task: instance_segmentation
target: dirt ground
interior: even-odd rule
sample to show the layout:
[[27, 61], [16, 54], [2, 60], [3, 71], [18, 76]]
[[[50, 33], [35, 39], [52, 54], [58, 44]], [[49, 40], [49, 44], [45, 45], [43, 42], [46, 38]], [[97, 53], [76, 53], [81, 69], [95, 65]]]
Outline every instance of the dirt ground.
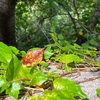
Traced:
[[[96, 94], [96, 89], [99, 88], [100, 88], [100, 68], [96, 68], [90, 67], [92, 68], [87, 68], [81, 69], [81, 71], [78, 70], [74, 72], [72, 72], [66, 75], [63, 75], [63, 77], [66, 77], [71, 79], [75, 81], [76, 81], [76, 83], [80, 85], [84, 93], [87, 94], [88, 98], [88, 100], [100, 100], [100, 99]], [[52, 68], [51, 69], [51, 71], [54, 70], [56, 70], [56, 67], [53, 65], [48, 67]], [[65, 72], [62, 73], [62, 71], [58, 69], [57, 68], [58, 72], [58, 73], [62, 74]]]

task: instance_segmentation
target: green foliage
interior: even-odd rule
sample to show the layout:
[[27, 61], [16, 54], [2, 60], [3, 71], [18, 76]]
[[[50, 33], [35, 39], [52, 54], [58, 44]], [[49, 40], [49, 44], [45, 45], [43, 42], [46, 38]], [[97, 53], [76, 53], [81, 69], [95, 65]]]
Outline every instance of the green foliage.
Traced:
[[43, 73], [43, 72], [37, 71], [39, 72], [35, 72], [33, 75], [33, 78], [31, 82], [31, 84], [38, 84], [39, 86], [43, 84], [48, 78], [47, 78], [46, 74]]
[[4, 77], [0, 76], [0, 93], [4, 92], [4, 91], [7, 87], [8, 83], [5, 79]]
[[78, 96], [82, 99], [84, 99], [88, 97], [83, 93], [81, 89], [74, 81], [67, 79], [62, 78], [58, 78], [53, 81], [53, 85], [54, 89], [52, 91], [50, 90], [46, 90], [44, 91], [44, 95], [42, 97], [34, 96], [29, 98], [28, 100], [55, 100], [53, 99], [60, 100], [62, 99], [67, 100], [76, 100], [75, 97]]
[[[90, 33], [95, 33], [100, 31], [100, 25], [98, 24], [94, 29], [94, 30], [89, 27], [91, 23], [89, 20], [95, 10], [95, 5], [99, 3], [99, 1], [97, 0], [90, 0], [86, 1], [82, 0], [49, 0], [27, 0], [24, 2], [21, 0], [17, 1], [16, 9], [16, 29], [16, 38], [18, 43], [18, 47], [20, 50], [14, 47], [5, 45], [4, 43], [0, 42], [0, 93], [4, 92], [9, 95], [15, 97], [13, 98], [18, 99], [19, 91], [20, 89], [25, 88], [20, 86], [20, 82], [21, 83], [29, 85], [41, 85], [46, 81], [49, 79], [52, 80], [54, 90], [44, 90], [44, 95], [40, 97], [36, 96], [28, 98], [30, 99], [28, 100], [52, 100], [56, 99], [59, 100], [63, 99], [68, 100], [75, 100], [75, 96], [79, 96], [82, 100], [83, 99], [87, 97], [82, 91], [80, 87], [74, 82], [68, 79], [58, 78], [56, 78], [60, 76], [54, 71], [50, 72], [47, 67], [48, 65], [46, 61], [50, 60], [56, 62], [60, 62], [63, 64], [63, 68], [67, 71], [71, 71], [72, 67], [67, 64], [71, 63], [75, 63], [76, 68], [76, 63], [86, 62], [89, 64], [96, 65], [100, 66], [100, 63], [98, 63], [93, 60], [86, 59], [89, 57], [96, 57], [96, 51], [95, 46], [98, 46], [98, 42], [100, 42], [100, 36], [97, 34], [92, 34]], [[29, 48], [35, 49], [32, 47], [44, 47], [45, 45], [44, 57], [44, 61], [43, 61], [39, 64], [37, 63], [29, 68], [23, 65], [22, 65], [20, 60], [26, 53], [25, 51], [31, 49]], [[86, 42], [81, 46], [75, 43], [77, 41], [78, 37], [79, 34], [86, 39]], [[97, 89], [97, 93], [99, 96], [99, 89]], [[47, 70], [44, 74], [43, 70]], [[22, 50], [24, 51], [19, 51]]]
[[[19, 74], [18, 77], [19, 79], [23, 78], [21, 79], [25, 78], [30, 79], [32, 78], [33, 71], [31, 74], [31, 69], [23, 65], [22, 65], [18, 74]], [[26, 81], [27, 81], [27, 80], [26, 79]], [[29, 82], [28, 83], [29, 85]]]
[[[88, 57], [96, 57], [96, 47], [98, 46], [98, 42], [100, 42], [100, 38], [99, 34], [93, 34], [95, 33], [99, 33], [100, 31], [100, 25], [98, 24], [94, 29], [90, 28], [91, 23], [93, 23], [88, 19], [90, 19], [95, 10], [97, 5], [99, 4], [99, 0], [90, 0], [86, 1], [82, 0], [27, 0], [23, 2], [24, 1], [20, 0], [17, 2], [16, 9], [16, 37], [18, 44], [19, 51], [16, 47], [8, 46], [0, 42], [0, 68], [3, 70], [0, 70], [0, 93], [4, 92], [9, 95], [14, 97], [14, 98], [18, 99], [19, 90], [21, 89], [20, 84], [20, 82], [24, 84], [30, 85], [30, 84], [34, 85], [39, 84], [37, 85], [42, 85], [46, 80], [50, 79], [53, 81], [53, 85], [54, 89], [52, 90], [44, 90], [44, 95], [41, 97], [36, 96], [28, 98], [30, 99], [28, 100], [52, 100], [56, 99], [59, 100], [63, 99], [68, 100], [75, 100], [74, 96], [78, 96], [82, 99], [86, 98], [86, 96], [81, 90], [79, 86], [74, 82], [68, 79], [57, 78], [59, 75], [54, 71], [50, 72], [47, 67], [48, 65], [46, 61], [50, 61], [59, 62], [63, 64], [63, 67], [67, 72], [71, 70], [73, 66], [69, 66], [69, 63], [74, 63], [77, 68], [76, 64], [79, 63], [83, 62], [93, 65], [100, 66], [100, 63], [93, 60], [88, 59]], [[39, 64], [37, 63], [29, 68], [23, 65], [22, 65], [20, 60], [26, 53], [25, 51], [31, 49], [29, 48], [35, 49], [32, 47], [44, 47], [45, 45], [44, 57], [44, 61], [43, 61]], [[81, 46], [75, 43], [77, 40], [79, 35], [81, 35], [86, 41]], [[97, 93], [99, 96], [99, 90], [98, 88]], [[45, 68], [46, 72], [44, 73], [43, 71]], [[14, 89], [17, 88], [16, 90]]]
[[[47, 39], [44, 33], [45, 33], [42, 29], [42, 27], [40, 23], [41, 23], [43, 12], [42, 11], [41, 13], [40, 8], [36, 7], [41, 5], [39, 3], [41, 2], [37, 2], [36, 6], [32, 0], [32, 2], [28, 2], [28, 4], [27, 4], [24, 2], [21, 1], [17, 3], [16, 10], [16, 16], [17, 14], [16, 19], [16, 38], [18, 43], [18, 47], [22, 50], [22, 49], [27, 50], [30, 48], [39, 46], [43, 46], [48, 43]], [[46, 2], [42, 2], [42, 6], [41, 4], [42, 8]], [[42, 41], [45, 41], [43, 42], [42, 43], [41, 45], [41, 40]], [[34, 8], [35, 10], [32, 9]], [[36, 11], [37, 10], [38, 10], [40, 11]], [[41, 37], [40, 35], [41, 33]]]
[[100, 88], [96, 89], [96, 92], [99, 97], [100, 97]]
[[12, 46], [9, 46], [10, 50], [16, 55], [20, 54], [19, 53], [19, 50], [16, 48]]
[[[68, 79], [58, 78], [54, 80], [53, 83], [54, 89], [61, 91], [63, 91], [62, 94], [64, 92], [64, 95], [67, 95], [65, 93], [68, 93], [67, 97], [70, 99], [72, 99], [76, 96], [80, 96], [83, 100], [84, 98], [85, 100], [86, 96], [82, 91], [80, 87], [73, 81]], [[73, 90], [74, 90], [74, 91], [73, 92]], [[60, 94], [60, 93], [59, 92], [59, 94]]]
[[[18, 99], [19, 91], [25, 87], [21, 86], [20, 87], [20, 83], [28, 85], [35, 86], [36, 85], [41, 87], [47, 80], [51, 80], [52, 82], [52, 90], [47, 90], [43, 89], [43, 91], [44, 95], [40, 97], [36, 96], [30, 97], [29, 100], [52, 100], [56, 99], [60, 100], [62, 99], [71, 100], [75, 100], [75, 97], [79, 96], [82, 99], [88, 98], [87, 97], [82, 91], [80, 87], [73, 81], [68, 79], [58, 78], [59, 77], [59, 73], [58, 75], [54, 69], [51, 73], [47, 67], [48, 65], [46, 61], [51, 60], [63, 63], [64, 66], [63, 66], [66, 71], [71, 71], [72, 67], [71, 67], [67, 64], [72, 63], [80, 63], [86, 61], [87, 63], [92, 63], [93, 65], [97, 64], [93, 59], [92, 62], [86, 58], [89, 56], [93, 57], [97, 56], [96, 55], [95, 49], [91, 47], [92, 48], [85, 49], [82, 47], [76, 44], [71, 44], [66, 41], [64, 41], [64, 42], [69, 45], [65, 46], [60, 42], [62, 42], [63, 36], [58, 37], [55, 35], [57, 41], [56, 41], [52, 44], [47, 45], [45, 48], [46, 48], [44, 51], [44, 61], [41, 61], [41, 63], [37, 63], [29, 68], [26, 66], [21, 64], [21, 62], [19, 58], [18, 59], [19, 55], [22, 57], [27, 53], [24, 51], [19, 51], [17, 48], [5, 45], [4, 43], [0, 42], [0, 57], [1, 55], [2, 59], [0, 59], [0, 93], [4, 92], [9, 95], [15, 97], [13, 98]], [[32, 48], [32, 50], [36, 50], [36, 48]], [[97, 89], [97, 93], [99, 94], [98, 91]], [[52, 36], [54, 36], [53, 34]], [[53, 39], [55, 39], [54, 37]], [[98, 66], [99, 64], [98, 62]]]
[[20, 61], [18, 59], [14, 54], [12, 58], [12, 59], [9, 64], [9, 66], [6, 71], [6, 77], [7, 81], [11, 81], [15, 78], [16, 78], [20, 69], [21, 65]]
[[0, 68], [0, 94], [1, 93], [5, 91], [7, 92], [5, 93], [15, 97], [17, 100], [19, 92], [20, 88], [19, 87], [19, 83], [13, 82], [14, 80], [18, 75], [19, 70], [21, 66], [21, 64], [16, 55], [18, 54], [19, 50], [15, 49], [17, 48], [11, 47], [10, 47], [1, 42], [0, 43], [0, 54], [2, 58], [2, 60], [0, 60], [0, 67], [1, 69], [2, 67], [2, 71]]
[[20, 87], [19, 83], [15, 82], [14, 82], [11, 84], [12, 85], [7, 88], [6, 93], [10, 95], [11, 96], [13, 96], [16, 100], [18, 98], [18, 94], [19, 94]]
[[91, 59], [91, 62], [89, 58], [88, 60], [89, 55], [91, 57], [96, 57], [96, 49], [97, 48], [93, 47], [87, 43], [82, 44], [82, 46], [79, 45], [75, 43], [72, 44], [67, 41], [68, 40], [63, 40], [63, 38], [64, 38], [62, 34], [59, 34], [58, 38], [57, 35], [53, 33], [51, 33], [51, 37], [53, 38], [54, 42], [55, 43], [47, 45], [44, 53], [44, 59], [47, 60], [52, 59], [54, 61], [62, 62], [63, 64], [63, 66], [66, 71], [71, 71], [71, 67], [73, 67], [68, 65], [70, 63], [75, 63], [75, 67], [77, 67], [76, 63], [77, 64], [83, 62], [83, 63], [87, 63], [94, 66], [94, 65], [98, 66], [100, 64], [97, 62], [94, 61], [96, 60]]
[[64, 54], [60, 54], [62, 55], [56, 57], [56, 60], [59, 60], [64, 63], [68, 63], [66, 64], [73, 62], [77, 63], [82, 62], [82, 60], [79, 56], [72, 54], [66, 54], [68, 55]]
[[[17, 99], [18, 98], [19, 90], [21, 89], [20, 84], [20, 83], [22, 80], [24, 84], [29, 84], [27, 85], [32, 84], [38, 84], [39, 86], [43, 84], [46, 80], [50, 79], [52, 80], [58, 76], [58, 75], [52, 72], [47, 72], [45, 75], [44, 73], [39, 67], [37, 64], [30, 68], [28, 68], [25, 66], [21, 65], [20, 61], [17, 56], [18, 54], [19, 56], [19, 53], [22, 55], [20, 51], [13, 47], [5, 45], [4, 43], [0, 42], [0, 51], [1, 49], [0, 53], [2, 58], [0, 61], [1, 63], [0, 68], [2, 68], [2, 70], [0, 70], [0, 92], [6, 91], [5, 93], [10, 95], [11, 96], [12, 96]], [[45, 67], [47, 66], [47, 63], [43, 61], [39, 64]], [[52, 52], [51, 48], [48, 47], [46, 50], [46, 52], [49, 51], [47, 52]], [[47, 55], [51, 55], [48, 57], [51, 57], [54, 53], [50, 54], [52, 53], [44, 53]], [[45, 97], [46, 96], [42, 97], [45, 98]], [[48, 59], [47, 57], [46, 59]], [[23, 54], [23, 51], [22, 52]]]
[[100, 38], [99, 34], [85, 34], [84, 37], [85, 38], [87, 39], [86, 44], [89, 45], [93, 46], [94, 47], [98, 47], [99, 50], [99, 46]]
[[44, 58], [45, 60], [48, 59], [54, 54], [53, 51], [50, 46], [46, 48], [44, 52]]
[[[97, 38], [94, 38], [94, 36], [92, 36], [92, 34], [98, 37], [99, 35], [100, 34], [95, 35], [94, 33], [98, 33], [99, 31], [100, 25], [98, 24], [93, 31], [92, 27], [91, 29], [90, 27], [92, 20], [90, 22], [91, 17], [95, 10], [96, 9], [97, 9], [95, 5], [100, 1], [96, 0], [87, 0], [89, 1], [79, 0], [75, 1], [71, 0], [54, 0], [41, 0], [43, 1], [35, 0], [36, 1], [29, 0], [24, 2], [21, 0], [17, 3], [16, 8], [16, 36], [18, 44], [18, 46], [22, 51], [22, 49], [27, 50], [34, 46], [37, 47], [42, 47], [47, 44], [50, 43], [52, 43], [52, 39], [50, 36], [51, 33], [54, 33], [51, 35], [55, 35], [56, 34], [59, 39], [63, 36], [63, 40], [67, 40], [68, 42], [72, 43], [77, 41], [78, 35], [80, 32], [84, 32], [83, 33], [82, 37], [85, 37], [86, 41], [88, 41], [88, 43], [94, 46], [94, 45], [97, 46], [98, 42], [99, 42]], [[63, 46], [67, 44], [63, 42]], [[84, 35], [88, 35], [89, 36], [84, 36]], [[58, 34], [62, 34], [62, 36], [60, 35]], [[90, 39], [91, 41], [90, 43], [89, 41]], [[56, 37], [55, 39], [57, 40]], [[84, 7], [85, 5], [85, 9]]]
[[[3, 56], [8, 63], [11, 61], [12, 57], [12, 53], [8, 46], [7, 46], [1, 42], [0, 43], [0, 47], [1, 45], [0, 50], [0, 55]], [[6, 62], [5, 61], [5, 63], [6, 63]]]

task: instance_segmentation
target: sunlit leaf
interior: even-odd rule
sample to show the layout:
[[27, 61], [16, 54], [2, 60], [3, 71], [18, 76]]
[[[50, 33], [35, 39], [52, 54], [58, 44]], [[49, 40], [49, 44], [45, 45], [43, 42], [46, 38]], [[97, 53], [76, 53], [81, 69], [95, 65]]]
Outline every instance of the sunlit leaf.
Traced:
[[39, 96], [37, 95], [33, 96], [32, 96], [27, 99], [29, 100], [41, 100]]
[[52, 90], [46, 90], [44, 91], [44, 95], [40, 97], [38, 96], [34, 97], [34, 96], [31, 97], [27, 100], [76, 100], [75, 97], [76, 96], [78, 96], [82, 99], [86, 99], [87, 97], [82, 91], [80, 87], [81, 86], [79, 86], [73, 81], [69, 79], [62, 78], [58, 78], [53, 81], [53, 85], [54, 89]]
[[64, 70], [65, 68], [66, 72], [69, 72], [73, 69], [65, 63], [64, 66]]
[[47, 62], [43, 61], [41, 61], [40, 64], [41, 65], [44, 67], [47, 67], [48, 66]]
[[50, 33], [50, 35], [51, 35], [54, 42], [57, 42], [58, 40], [56, 33]]
[[92, 57], [96, 57], [96, 51], [85, 50], [86, 53]]
[[8, 65], [8, 63], [6, 59], [5, 59], [3, 55], [0, 54], [0, 62], [5, 64]]
[[0, 54], [8, 61], [6, 62], [10, 62], [12, 58], [12, 53], [9, 47], [5, 44], [1, 42], [0, 43]]
[[9, 45], [10, 50], [16, 55], [20, 52], [19, 51], [16, 47], [10, 46]]
[[10, 87], [9, 85], [9, 87], [6, 91], [6, 93], [10, 95], [11, 96], [13, 96], [16, 100], [18, 98], [18, 94], [19, 94], [20, 87], [19, 83], [15, 82], [14, 81]]
[[21, 56], [23, 57], [27, 54], [26, 53], [25, 51], [20, 51]]
[[45, 75], [43, 72], [39, 71], [37, 72], [35, 72], [32, 76], [33, 80], [32, 78], [31, 84], [37, 86], [39, 86], [43, 84], [47, 79], [46, 73]]
[[21, 64], [17, 57], [14, 55], [12, 55], [12, 60], [10, 62], [6, 72], [6, 77], [7, 81], [12, 81], [18, 74]]
[[44, 59], [48, 60], [46, 59], [48, 59], [54, 54], [51, 48], [51, 47], [48, 46], [45, 50], [44, 53]]
[[1, 93], [6, 89], [8, 84], [6, 80], [2, 77], [0, 77], [0, 93]]
[[100, 88], [96, 89], [96, 92], [99, 97], [100, 97]]
[[[37, 62], [36, 64], [35, 64], [31, 67], [30, 74], [32, 74], [37, 71], [39, 71], [39, 67]], [[39, 64], [40, 66], [40, 63]]]
[[41, 48], [37, 50], [29, 50], [25, 56], [23, 57], [21, 61], [23, 65], [29, 66], [33, 66], [37, 61], [38, 63], [42, 61], [44, 50], [44, 48]]
[[80, 87], [81, 86], [78, 86], [75, 82], [71, 80], [66, 78], [67, 79], [62, 78], [58, 78], [54, 80], [53, 83], [54, 88], [61, 91], [66, 91], [66, 93], [69, 93], [67, 94], [74, 96], [72, 97], [79, 96], [83, 99], [87, 98], [87, 97], [82, 91]]
[[57, 59], [64, 63], [67, 63], [74, 62], [78, 63], [83, 61], [79, 56], [72, 54], [63, 54], [59, 56], [58, 55]]
[[62, 100], [60, 99], [64, 100], [61, 98], [60, 98], [56, 92], [57, 91], [49, 91], [49, 90], [45, 92], [45, 95], [40, 99], [45, 100]]
[[[32, 80], [33, 72], [32, 70], [31, 72], [31, 68], [29, 68], [24, 65], [22, 65], [18, 73], [18, 76], [15, 78], [20, 79], [25, 81], [22, 81], [25, 83], [23, 84], [29, 85], [31, 80]], [[31, 67], [34, 68], [36, 67]], [[16, 80], [17, 79], [15, 79], [15, 80]]]
[[5, 44], [2, 42], [0, 42], [0, 50], [5, 50], [7, 52], [11, 53], [11, 51], [9, 47]]

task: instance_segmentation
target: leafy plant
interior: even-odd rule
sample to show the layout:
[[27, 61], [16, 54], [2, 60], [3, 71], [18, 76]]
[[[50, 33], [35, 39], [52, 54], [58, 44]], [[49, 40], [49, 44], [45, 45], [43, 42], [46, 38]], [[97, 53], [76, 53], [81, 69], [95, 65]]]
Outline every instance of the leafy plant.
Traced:
[[99, 97], [100, 97], [100, 88], [96, 89], [96, 92]]
[[[0, 54], [2, 58], [0, 61], [1, 62], [0, 67], [1, 68], [0, 71], [0, 93], [4, 92], [9, 95], [14, 97], [14, 98], [18, 99], [18, 94], [20, 93], [19, 90], [21, 89], [20, 82], [24, 82], [22, 83], [27, 84], [33, 86], [31, 85], [38, 87], [36, 86], [41, 87], [43, 86], [44, 88], [45, 86], [42, 85], [45, 84], [43, 83], [49, 79], [53, 80], [52, 81], [58, 76], [55, 74], [52, 75], [52, 73], [50, 74], [49, 72], [45, 73], [40, 69], [38, 63], [34, 65], [29, 65], [34, 67], [28, 68], [27, 65], [22, 65], [20, 61], [17, 56], [18, 54], [19, 56], [20, 51], [13, 47], [5, 45], [4, 43], [0, 42]], [[32, 59], [34, 58], [35, 60], [34, 59], [31, 63], [35, 62], [34, 61], [38, 61], [38, 59], [36, 53], [40, 55], [39, 58], [40, 60], [39, 61], [43, 60], [42, 59], [41, 57], [43, 56], [43, 51], [41, 52], [42, 49], [38, 49], [40, 50], [33, 50], [32, 53], [34, 54], [35, 51], [35, 55], [31, 57], [33, 58]], [[40, 65], [45, 66], [43, 65], [47, 66], [47, 64], [46, 63], [42, 61], [40, 64]], [[22, 58], [26, 61], [27, 57]], [[28, 56], [31, 56], [31, 54], [29, 55], [28, 53]], [[36, 59], [35, 58], [36, 56]]]
[[[75, 68], [78, 63], [84, 63], [84, 62], [92, 65], [93, 66], [100, 66], [100, 62], [95, 62], [94, 59], [90, 59], [88, 58], [95, 57], [96, 57], [96, 50], [95, 46], [97, 46], [99, 41], [100, 41], [100, 36], [96, 34], [90, 34], [92, 33], [99, 32], [100, 27], [99, 23], [93, 30], [86, 25], [92, 24], [89, 21], [89, 20], [95, 10], [94, 6], [98, 4], [100, 2], [97, 0], [88, 0], [88, 2], [83, 0], [76, 0], [78, 1], [72, 0], [38, 0], [27, 0], [23, 2], [24, 1], [20, 0], [17, 2], [16, 9], [16, 38], [18, 43], [19, 51], [17, 48], [10, 46], [5, 45], [4, 43], [0, 42], [0, 93], [5, 92], [5, 93], [18, 99], [19, 90], [23, 88], [20, 85], [20, 83], [29, 85], [30, 87], [30, 84], [35, 86], [41, 88], [41, 85], [49, 80], [52, 81], [54, 89], [52, 90], [53, 91], [49, 90], [48, 91], [44, 90], [44, 96], [40, 97], [36, 96], [32, 97], [32, 100], [35, 99], [43, 99], [43, 100], [47, 98], [51, 100], [54, 99], [60, 100], [62, 98], [67, 100], [68, 99], [75, 100], [74, 96], [79, 96], [83, 99], [87, 96], [81, 91], [80, 87], [75, 84], [76, 83], [68, 79], [62, 79], [56, 78], [60, 75], [54, 73], [56, 72], [55, 71], [49, 72], [47, 67], [48, 65], [49, 60], [54, 62], [58, 62], [62, 63], [63, 66], [66, 71], [71, 71], [71, 70], [73, 66], [69, 66], [69, 63], [75, 63]], [[80, 35], [86, 39], [87, 41], [81, 46], [75, 43], [77, 40], [79, 35]], [[40, 49], [40, 51], [39, 52], [32, 50], [35, 49], [31, 47], [44, 47], [45, 44], [45, 51], [44, 48]], [[27, 53], [24, 51], [29, 50]], [[70, 84], [71, 84], [73, 88], [71, 88]], [[40, 55], [38, 54], [36, 53], [40, 53]], [[97, 89], [97, 92], [99, 95], [98, 91]], [[32, 48], [31, 50], [28, 49]], [[59, 87], [60, 85], [61, 89]], [[22, 60], [20, 59], [23, 58]], [[16, 90], [14, 89], [17, 88]]]
[[[97, 37], [99, 37], [99, 33], [98, 35], [94, 34], [99, 32], [100, 25], [98, 24], [93, 28], [94, 27], [90, 27], [93, 22], [92, 18], [90, 17], [95, 15], [95, 11], [99, 8], [99, 0], [98, 2], [95, 0], [90, 0], [87, 2], [83, 0], [72, 1], [72, 0], [67, 1], [63, 0], [64, 1], [58, 0], [53, 1], [47, 0], [40, 1], [38, 0], [31, 1], [33, 0], [25, 1], [20, 0], [17, 2], [16, 9], [16, 34], [17, 32], [16, 36], [19, 48], [22, 50], [22, 49], [27, 50], [31, 48], [32, 47], [42, 47], [49, 43], [52, 43], [52, 38], [51, 38], [49, 33], [56, 33], [59, 39], [62, 39], [62, 36], [60, 35], [63, 35], [63, 39], [68, 41], [71, 43], [79, 42], [80, 41], [77, 41], [79, 35], [81, 35], [82, 39], [84, 37], [87, 43], [88, 40], [88, 43], [94, 46], [98, 44], [98, 38], [94, 38]], [[98, 19], [98, 23], [99, 23], [99, 17]], [[85, 41], [80, 42], [82, 43]], [[84, 7], [85, 5], [85, 9]], [[63, 41], [62, 43], [64, 43]], [[36, 24], [33, 24], [34, 23]]]
[[19, 82], [14, 82], [14, 81], [17, 77], [19, 75], [19, 71], [21, 67], [21, 64], [16, 55], [18, 54], [19, 50], [16, 49], [16, 48], [9, 46], [11, 47], [9, 47], [3, 43], [1, 41], [0, 44], [0, 53], [1, 57], [0, 58], [2, 57], [2, 60], [0, 60], [0, 64], [1, 62], [0, 67], [0, 93], [4, 92], [5, 90], [5, 93], [10, 95], [11, 96], [15, 97], [17, 100], [20, 88]]
[[66, 71], [71, 71], [71, 67], [73, 67], [68, 65], [70, 63], [75, 63], [75, 64], [76, 68], [77, 66], [76, 64], [81, 63], [87, 63], [92, 66], [96, 66], [94, 65], [98, 66], [100, 64], [93, 59], [89, 59], [92, 58], [96, 57], [96, 48], [95, 48], [91, 46], [87, 43], [85, 43], [81, 46], [75, 43], [72, 44], [68, 42], [69, 41], [62, 39], [64, 38], [63, 35], [60, 34], [60, 37], [55, 34], [56, 33], [51, 33], [51, 36], [54, 41], [54, 43], [52, 44], [47, 45], [46, 48], [45, 52], [44, 53], [44, 58], [45, 60], [52, 59], [53, 61], [62, 62], [64, 66], [63, 66]]
[[33, 96], [28, 99], [29, 100], [55, 100], [53, 99], [59, 100], [63, 99], [70, 100], [76, 100], [75, 97], [78, 96], [82, 99], [84, 99], [88, 97], [83, 93], [81, 89], [74, 81], [67, 79], [62, 78], [58, 78], [53, 81], [53, 85], [54, 89], [52, 91], [50, 90], [46, 90], [44, 91], [44, 95], [40, 97], [41, 96]]
[[9, 96], [12, 96], [16, 99], [18, 99], [19, 90], [21, 89], [20, 84], [16, 82], [13, 82], [6, 90], [6, 94], [9, 94]]
[[[47, 45], [45, 48], [39, 48], [35, 49], [33, 48], [26, 53], [25, 51], [21, 51], [14, 47], [5, 45], [4, 43], [0, 42], [0, 93], [5, 92], [5, 94], [7, 94], [14, 97], [16, 99], [18, 99], [18, 95], [20, 94], [20, 90], [24, 88], [24, 86], [25, 85], [27, 85], [36, 88], [42, 88], [42, 93], [43, 91], [44, 95], [40, 97], [41, 96], [34, 96], [29, 98], [29, 100], [33, 100], [38, 99], [42, 100], [46, 99], [49, 100], [53, 100], [56, 98], [59, 100], [63, 99], [70, 100], [68, 99], [74, 100], [77, 96], [83, 99], [87, 98], [87, 97], [82, 91], [80, 87], [73, 81], [67, 78], [66, 79], [62, 78], [58, 78], [59, 76], [59, 74], [54, 71], [50, 72], [47, 66], [48, 66], [48, 63], [46, 63], [50, 60], [59, 62], [63, 63], [64, 66], [63, 66], [66, 71], [71, 71], [71, 67], [67, 64], [75, 62], [73, 63], [76, 63], [74, 64], [84, 62], [88, 56], [94, 57], [95, 55], [95, 51], [93, 48], [85, 49], [82, 47], [76, 44], [73, 45], [68, 43], [69, 42], [65, 41], [69, 48], [57, 42], [63, 40], [59, 40], [56, 36], [57, 40], [56, 39], [55, 43]], [[22, 60], [20, 60], [19, 55], [22, 57]], [[48, 90], [49, 87], [51, 87], [51, 90]], [[20, 85], [20, 83], [22, 84], [25, 84], [23, 85]], [[98, 89], [97, 92], [98, 94]], [[1, 58], [2, 56], [2, 60]]]

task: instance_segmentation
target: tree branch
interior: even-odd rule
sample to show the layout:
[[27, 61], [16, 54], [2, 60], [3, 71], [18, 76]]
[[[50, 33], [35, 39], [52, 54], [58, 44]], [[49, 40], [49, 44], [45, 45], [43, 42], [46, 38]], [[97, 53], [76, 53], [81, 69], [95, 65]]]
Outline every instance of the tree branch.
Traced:
[[77, 10], [76, 4], [76, 0], [73, 0], [73, 5], [75, 9], [76, 15], [77, 13], [78, 21], [79, 19], [79, 14]]
[[65, 11], [66, 9], [66, 11], [74, 25], [74, 27], [76, 34], [78, 34], [76, 26], [76, 23], [74, 19], [68, 10], [68, 9], [65, 5], [60, 2], [57, 3], [60, 5]]

